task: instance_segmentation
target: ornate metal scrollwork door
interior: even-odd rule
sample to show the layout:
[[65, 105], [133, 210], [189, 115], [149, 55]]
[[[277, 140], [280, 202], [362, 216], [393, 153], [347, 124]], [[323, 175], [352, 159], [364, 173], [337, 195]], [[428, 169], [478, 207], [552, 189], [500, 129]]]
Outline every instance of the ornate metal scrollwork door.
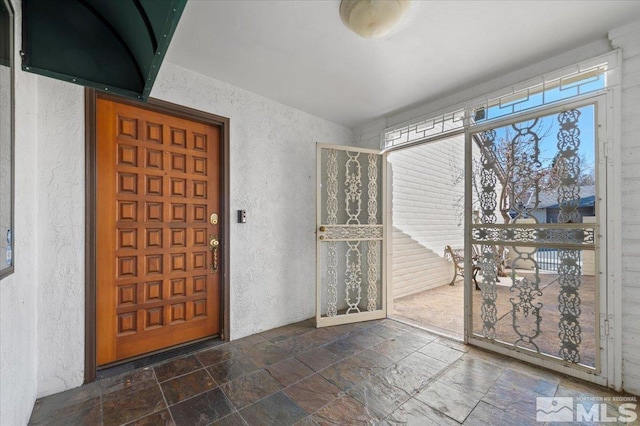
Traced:
[[316, 318], [318, 327], [377, 319], [386, 317], [386, 292], [384, 258], [384, 188], [386, 163], [383, 155], [377, 151], [348, 147], [318, 144], [317, 151], [317, 303]]
[[605, 214], [603, 180], [599, 175], [598, 122], [598, 102], [583, 102], [490, 125], [475, 126], [468, 135], [467, 187], [467, 209], [479, 218], [473, 223], [468, 219], [468, 248], [475, 246], [480, 252], [478, 281], [482, 289], [467, 296], [470, 324], [466, 332], [469, 342], [504, 353], [510, 353], [552, 368], [576, 371], [579, 377], [602, 375], [604, 349], [600, 333], [601, 302], [602, 289], [600, 281], [605, 263], [599, 262], [599, 252], [605, 243], [600, 226]]

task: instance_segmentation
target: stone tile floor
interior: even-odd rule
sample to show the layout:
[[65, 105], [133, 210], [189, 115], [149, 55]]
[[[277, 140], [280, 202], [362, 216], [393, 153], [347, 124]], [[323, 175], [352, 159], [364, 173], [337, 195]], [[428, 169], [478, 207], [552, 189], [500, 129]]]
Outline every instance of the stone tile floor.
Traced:
[[[37, 400], [29, 424], [66, 425], [293, 425], [411, 424], [422, 425], [541, 425], [536, 420], [536, 396], [570, 396], [581, 398], [622, 396], [609, 390], [456, 342], [392, 320], [382, 320], [315, 330], [310, 321], [290, 325], [210, 348]], [[611, 403], [609, 414], [617, 413], [618, 405]]]

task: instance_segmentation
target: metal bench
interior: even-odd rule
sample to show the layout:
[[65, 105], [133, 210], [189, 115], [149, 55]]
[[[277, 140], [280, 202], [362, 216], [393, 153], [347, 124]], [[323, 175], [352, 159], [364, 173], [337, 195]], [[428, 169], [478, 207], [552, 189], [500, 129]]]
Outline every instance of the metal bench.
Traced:
[[[458, 276], [460, 277], [464, 277], [465, 262], [464, 249], [452, 249], [450, 245], [445, 245], [444, 255], [446, 259], [453, 263], [454, 267], [454, 274], [451, 282], [449, 285], [453, 286]], [[477, 255], [473, 252], [472, 259], [473, 270], [472, 275], [472, 279], [475, 285], [476, 290], [480, 290], [476, 278], [477, 273], [481, 268], [477, 264]]]

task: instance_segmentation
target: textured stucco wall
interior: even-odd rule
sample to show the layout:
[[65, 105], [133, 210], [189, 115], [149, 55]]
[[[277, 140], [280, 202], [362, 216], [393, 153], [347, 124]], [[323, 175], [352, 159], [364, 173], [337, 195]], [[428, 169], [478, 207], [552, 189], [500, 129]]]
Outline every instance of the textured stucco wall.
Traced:
[[[35, 179], [36, 173], [37, 129], [33, 124], [36, 119], [37, 95], [37, 79], [34, 75], [24, 73], [17, 69], [16, 74], [15, 133], [15, 190], [16, 194], [15, 205], [15, 272], [0, 282], [0, 425], [24, 425], [28, 421], [37, 391], [36, 373], [37, 365], [36, 325], [37, 313], [37, 279], [35, 262], [36, 254], [36, 184]], [[20, 4], [14, 0], [13, 5], [16, 12], [16, 34], [20, 34]], [[15, 42], [16, 47], [20, 46], [19, 40]]]
[[38, 396], [44, 395], [80, 385], [84, 376], [84, 200], [84, 107], [82, 87], [39, 76], [38, 95], [37, 212], [38, 230], [37, 234], [38, 254]]
[[[213, 80], [169, 63], [164, 63], [152, 93], [153, 97], [230, 118], [231, 197], [230, 204], [232, 212], [231, 235], [231, 338], [235, 339], [264, 330], [312, 317], [315, 313], [315, 142], [350, 144], [352, 133], [350, 129], [324, 120], [218, 81]], [[248, 222], [240, 225], [233, 220], [236, 209], [247, 209]]]

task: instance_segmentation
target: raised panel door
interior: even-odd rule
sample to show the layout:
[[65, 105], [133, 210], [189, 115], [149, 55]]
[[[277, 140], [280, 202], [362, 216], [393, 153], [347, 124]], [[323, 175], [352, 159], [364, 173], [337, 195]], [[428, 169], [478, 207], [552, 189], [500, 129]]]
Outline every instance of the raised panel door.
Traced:
[[222, 234], [220, 224], [209, 224], [209, 217], [220, 210], [220, 133], [217, 127], [99, 98], [96, 109], [97, 125], [96, 150], [97, 154], [96, 263], [97, 279], [97, 365], [103, 365], [163, 349], [220, 333], [221, 267], [216, 267], [209, 240]]

